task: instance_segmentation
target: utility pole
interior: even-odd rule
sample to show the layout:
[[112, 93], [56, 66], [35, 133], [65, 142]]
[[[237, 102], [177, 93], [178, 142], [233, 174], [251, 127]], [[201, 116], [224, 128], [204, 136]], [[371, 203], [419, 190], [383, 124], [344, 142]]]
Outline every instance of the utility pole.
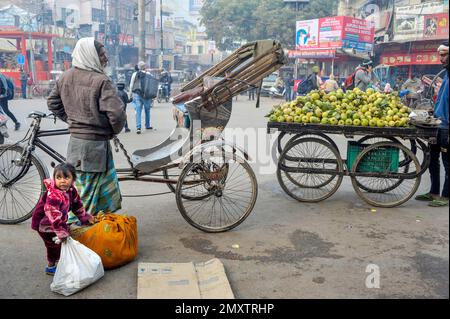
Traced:
[[138, 8], [139, 16], [138, 14], [139, 30], [139, 60], [141, 61], [145, 61], [145, 51], [146, 47], [145, 34], [145, 0], [138, 0]]
[[161, 46], [160, 59], [160, 68], [163, 69], [164, 65], [164, 45], [163, 26], [163, 11], [162, 0], [160, 0], [160, 19], [161, 23], [160, 30], [160, 40]]

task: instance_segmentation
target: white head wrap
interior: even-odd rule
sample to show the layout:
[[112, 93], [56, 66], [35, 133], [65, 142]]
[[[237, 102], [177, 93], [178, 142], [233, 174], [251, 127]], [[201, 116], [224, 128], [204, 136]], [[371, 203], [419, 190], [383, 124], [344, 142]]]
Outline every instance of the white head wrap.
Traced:
[[87, 38], [82, 38], [78, 41], [72, 54], [73, 61], [72, 62], [73, 66], [84, 70], [93, 71], [97, 72], [104, 73], [104, 69], [101, 64], [97, 51], [94, 44], [95, 38], [91, 37]]

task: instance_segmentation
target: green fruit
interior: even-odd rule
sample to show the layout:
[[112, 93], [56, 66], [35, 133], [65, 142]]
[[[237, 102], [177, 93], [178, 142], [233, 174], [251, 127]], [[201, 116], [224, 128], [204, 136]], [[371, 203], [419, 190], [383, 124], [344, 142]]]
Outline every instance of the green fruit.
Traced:
[[345, 120], [341, 120], [343, 119], [339, 120], [338, 125], [342, 126], [345, 125]]
[[349, 126], [353, 125], [353, 120], [349, 119], [348, 118], [345, 122], [346, 125]]
[[310, 118], [310, 122], [314, 124], [316, 124], [320, 123], [320, 119], [317, 117], [313, 116]]
[[276, 122], [278, 120], [278, 116], [277, 116], [274, 114], [273, 113], [270, 117], [270, 121], [272, 122]]
[[302, 122], [306, 124], [309, 123], [309, 117], [305, 115], [302, 117]]
[[279, 123], [282, 123], [286, 121], [286, 118], [283, 116], [279, 116], [277, 120]]
[[386, 126], [385, 121], [381, 120], [378, 120], [377, 122], [377, 126], [381, 128]]
[[294, 121], [294, 118], [293, 117], [289, 115], [290, 116], [286, 116], [286, 122], [290, 123]]
[[372, 127], [376, 127], [378, 122], [377, 120], [373, 119], [372, 118], [369, 122], [369, 125]]
[[328, 111], [322, 113], [322, 118], [323, 118], [325, 119], [329, 117], [330, 112]]
[[365, 119], [364, 118], [361, 122], [361, 125], [364, 126], [369, 126], [369, 120]]
[[360, 126], [361, 124], [361, 120], [359, 119], [354, 119], [353, 121], [353, 125], [356, 126]]
[[322, 118], [321, 123], [322, 124], [326, 125], [330, 123], [331, 122], [327, 119], [329, 118]]
[[295, 116], [294, 118], [294, 122], [297, 123], [301, 123], [302, 121], [302, 117], [300, 116]]
[[337, 125], [338, 124], [338, 120], [335, 118], [331, 118], [329, 121], [330, 124], [333, 125]]

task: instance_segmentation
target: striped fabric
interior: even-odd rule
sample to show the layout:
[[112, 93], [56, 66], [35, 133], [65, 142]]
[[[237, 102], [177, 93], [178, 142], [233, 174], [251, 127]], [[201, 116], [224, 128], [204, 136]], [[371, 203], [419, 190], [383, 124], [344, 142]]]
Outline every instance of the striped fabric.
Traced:
[[[121, 201], [122, 199], [119, 186], [117, 174], [114, 166], [114, 162], [112, 156], [110, 156], [107, 172], [101, 173], [93, 173], [77, 172], [77, 177], [76, 186], [84, 206], [87, 212], [92, 215], [95, 215], [101, 211], [111, 213], [121, 209]], [[74, 215], [70, 214], [68, 224], [78, 221]]]

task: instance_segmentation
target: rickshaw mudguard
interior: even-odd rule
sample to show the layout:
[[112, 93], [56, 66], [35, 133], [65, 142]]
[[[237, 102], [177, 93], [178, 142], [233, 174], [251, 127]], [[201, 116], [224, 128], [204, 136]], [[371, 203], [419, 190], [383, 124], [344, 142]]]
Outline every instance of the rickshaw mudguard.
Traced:
[[[179, 164], [179, 168], [181, 169], [188, 164], [194, 162], [199, 162], [203, 156], [212, 153], [217, 154], [218, 152], [227, 153], [233, 153], [233, 155], [238, 156], [237, 159], [241, 159], [241, 161], [251, 161], [251, 158], [247, 152], [242, 148], [233, 143], [223, 140], [217, 140], [209, 142], [203, 143], [195, 147], [187, 154], [184, 157]], [[228, 152], [225, 148], [227, 147], [231, 148]]]

